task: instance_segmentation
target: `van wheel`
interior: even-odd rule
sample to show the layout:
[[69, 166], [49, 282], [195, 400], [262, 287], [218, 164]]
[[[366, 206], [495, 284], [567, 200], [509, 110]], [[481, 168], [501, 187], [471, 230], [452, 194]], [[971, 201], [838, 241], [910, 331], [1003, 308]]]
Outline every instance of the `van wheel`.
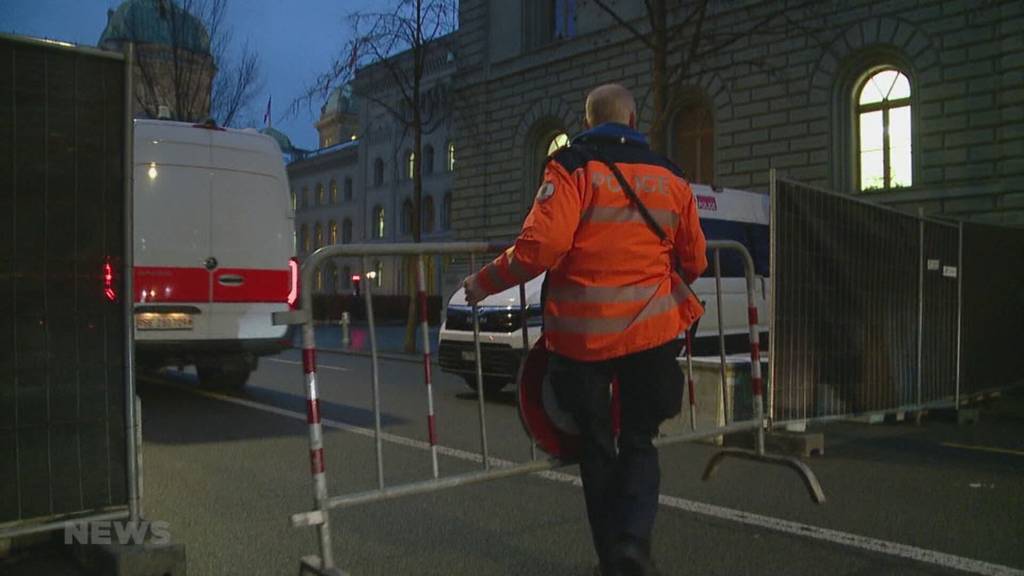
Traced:
[[204, 387], [218, 389], [240, 389], [245, 386], [251, 373], [252, 367], [250, 362], [243, 358], [223, 358], [208, 362], [201, 363], [196, 366], [200, 384]]
[[[508, 380], [502, 378], [485, 376], [483, 379], [485, 397], [492, 397], [502, 390], [508, 384]], [[477, 391], [477, 379], [475, 374], [471, 375], [463, 375], [466, 384], [473, 391]]]

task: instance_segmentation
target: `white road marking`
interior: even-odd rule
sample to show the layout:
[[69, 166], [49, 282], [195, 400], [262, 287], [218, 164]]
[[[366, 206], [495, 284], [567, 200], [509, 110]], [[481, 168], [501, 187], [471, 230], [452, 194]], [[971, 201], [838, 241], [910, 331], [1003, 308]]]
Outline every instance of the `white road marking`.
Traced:
[[[317, 371], [324, 370], [331, 370], [345, 372], [351, 371], [349, 368], [329, 365], [317, 364]], [[302, 362], [272, 358], [265, 358], [262, 360], [272, 362], [293, 365], [302, 365]]]
[[[743, 511], [661, 494], [658, 501], [662, 506], [793, 535], [827, 542], [984, 576], [1024, 576], [1024, 570], [917, 547]], [[305, 422], [306, 414], [253, 401], [168, 383], [156, 382], [200, 395]], [[382, 431], [381, 440], [398, 445], [425, 450], [432, 449], [428, 442], [388, 433]], [[374, 438], [374, 430], [323, 418], [322, 425], [370, 438]], [[482, 462], [481, 454], [438, 445], [439, 454], [471, 462]], [[578, 476], [555, 471], [547, 471], [534, 474], [543, 478], [580, 487], [583, 483]], [[498, 467], [515, 465], [512, 461], [491, 457], [490, 465]]]

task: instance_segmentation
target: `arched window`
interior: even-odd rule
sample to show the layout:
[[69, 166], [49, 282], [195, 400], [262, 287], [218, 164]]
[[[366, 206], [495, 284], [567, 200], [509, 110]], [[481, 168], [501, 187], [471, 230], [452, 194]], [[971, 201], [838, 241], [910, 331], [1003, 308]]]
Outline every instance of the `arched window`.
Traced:
[[563, 132], [559, 132], [552, 137], [547, 147], [547, 156], [550, 156], [563, 147], [567, 146], [569, 142], [569, 138], [567, 134]]
[[443, 203], [441, 213], [441, 229], [446, 231], [451, 228], [451, 218], [452, 196], [450, 192], [445, 192], [443, 199]]
[[862, 191], [877, 190], [886, 190], [912, 186], [912, 164], [911, 87], [908, 77], [895, 68], [874, 69], [858, 84], [855, 95], [858, 177], [858, 189]]
[[374, 177], [373, 181], [375, 186], [378, 187], [382, 186], [384, 182], [384, 163], [381, 158], [377, 158], [374, 162]]
[[302, 224], [300, 230], [300, 245], [303, 252], [307, 253], [311, 252], [311, 248], [310, 237], [308, 232], [308, 228], [306, 224]]
[[446, 168], [448, 172], [453, 172], [455, 165], [455, 147], [454, 142], [449, 142], [447, 146], [447, 155]]
[[333, 263], [329, 262], [325, 266], [326, 272], [325, 277], [326, 275], [326, 292], [336, 292], [339, 286], [338, 269]]
[[714, 130], [713, 119], [710, 108], [700, 101], [681, 109], [675, 116], [672, 135], [674, 158], [683, 170], [687, 180], [693, 183], [714, 184]]
[[415, 153], [411, 151], [407, 151], [406, 155], [407, 163], [407, 177], [410, 181], [414, 178], [415, 166], [416, 162]]
[[317, 222], [314, 229], [315, 244], [315, 248], [323, 247], [324, 243], [324, 237], [323, 228], [321, 224]]
[[432, 196], [427, 195], [422, 198], [421, 214], [422, 212], [421, 232], [425, 234], [432, 233], [434, 230], [434, 221], [435, 217], [434, 202]]
[[292, 212], [296, 211], [297, 207], [297, 196], [295, 191], [291, 189], [290, 194], [290, 205]]
[[530, 130], [530, 136], [527, 140], [527, 152], [525, 156], [526, 162], [524, 174], [522, 204], [525, 212], [532, 207], [548, 156], [569, 143], [569, 138], [558, 119], [548, 118], [542, 120]]
[[433, 173], [434, 169], [434, 148], [430, 145], [426, 145], [423, 150], [423, 174], [429, 175]]
[[329, 188], [330, 202], [332, 204], [337, 204], [338, 200], [338, 192], [336, 180], [332, 178], [330, 182]]
[[303, 187], [301, 195], [301, 208], [305, 209], [308, 208], [308, 187]]
[[325, 190], [322, 183], [317, 183], [316, 188], [316, 206], [322, 206], [326, 204]]
[[342, 229], [342, 243], [347, 244], [352, 242], [353, 226], [353, 222], [347, 218], [343, 220]]
[[403, 202], [401, 214], [401, 226], [400, 231], [403, 235], [412, 233], [413, 223], [413, 203], [411, 199], [407, 199]]
[[352, 200], [353, 196], [353, 182], [351, 177], [346, 177], [344, 183], [344, 201], [348, 202]]
[[336, 221], [330, 220], [328, 226], [328, 244], [333, 245], [338, 243], [338, 227]]
[[378, 205], [373, 209], [373, 237], [379, 239], [383, 239], [385, 235], [385, 212], [383, 207]]

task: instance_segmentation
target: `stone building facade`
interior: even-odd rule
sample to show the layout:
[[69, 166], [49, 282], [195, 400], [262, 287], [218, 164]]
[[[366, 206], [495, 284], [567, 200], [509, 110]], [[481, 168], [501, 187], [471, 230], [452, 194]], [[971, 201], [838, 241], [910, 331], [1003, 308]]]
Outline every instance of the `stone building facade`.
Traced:
[[[428, 122], [422, 141], [423, 159], [413, 158], [413, 135], [394, 114], [402, 111], [400, 93], [382, 65], [360, 70], [351, 86], [340, 87], [331, 93], [316, 124], [323, 148], [303, 154], [287, 165], [296, 217], [297, 254], [302, 258], [321, 246], [333, 243], [377, 243], [412, 242], [413, 202], [412, 162], [422, 162], [422, 200], [421, 241], [438, 242], [452, 238], [451, 206], [455, 149], [449, 134], [452, 120], [448, 98], [455, 69], [454, 57], [443, 41], [428, 57], [422, 90]], [[360, 275], [372, 282], [375, 292], [386, 294], [406, 294], [411, 280], [397, 257], [377, 257], [368, 262], [369, 270], [362, 270], [358, 259], [337, 259], [318, 273], [317, 292], [341, 292], [351, 288], [351, 276]], [[428, 292], [435, 295], [443, 291], [441, 277], [445, 264], [436, 260], [428, 262]], [[408, 52], [396, 56], [399, 60], [408, 58]]]
[[[687, 94], [671, 119], [668, 153], [695, 179], [718, 186], [767, 191], [771, 167], [784, 177], [934, 215], [1024, 226], [1024, 34], [1024, 3], [1016, 1], [908, 0], [803, 3], [747, 0], [711, 3], [703, 32], [710, 38], [733, 38], [726, 47], [694, 62], [683, 89]], [[579, 132], [587, 90], [604, 82], [621, 82], [633, 90], [638, 99], [641, 131], [649, 128], [652, 119], [650, 51], [589, 0], [461, 0], [457, 51], [455, 147], [460, 150], [452, 217], [459, 240], [513, 238], [532, 201], [544, 156], [558, 134]], [[612, 2], [631, 25], [646, 30], [642, 2]], [[774, 11], [780, 13], [769, 26], [748, 29]], [[675, 53], [669, 59], [670, 70], [679, 63]], [[886, 94], [872, 96], [878, 84]], [[875, 181], [866, 177], [877, 166]]]

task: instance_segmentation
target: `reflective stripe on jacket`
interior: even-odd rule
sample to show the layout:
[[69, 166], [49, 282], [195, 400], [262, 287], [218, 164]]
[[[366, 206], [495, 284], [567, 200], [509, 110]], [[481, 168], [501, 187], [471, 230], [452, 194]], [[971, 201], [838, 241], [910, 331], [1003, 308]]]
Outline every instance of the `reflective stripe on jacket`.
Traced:
[[[696, 280], [707, 266], [706, 247], [693, 194], [678, 168], [649, 148], [641, 135], [621, 125], [603, 125], [576, 138], [573, 146], [561, 149], [549, 161], [532, 208], [514, 245], [481, 270], [477, 281], [488, 294], [499, 292], [549, 270], [544, 315], [544, 330], [549, 350], [580, 361], [604, 360], [652, 348], [677, 337], [703, 313], [699, 302], [686, 285]], [[598, 147], [605, 160], [614, 162], [673, 244], [662, 242], [633, 205], [608, 167], [585, 152], [588, 146]], [[676, 251], [683, 279], [673, 272], [671, 250]]]

